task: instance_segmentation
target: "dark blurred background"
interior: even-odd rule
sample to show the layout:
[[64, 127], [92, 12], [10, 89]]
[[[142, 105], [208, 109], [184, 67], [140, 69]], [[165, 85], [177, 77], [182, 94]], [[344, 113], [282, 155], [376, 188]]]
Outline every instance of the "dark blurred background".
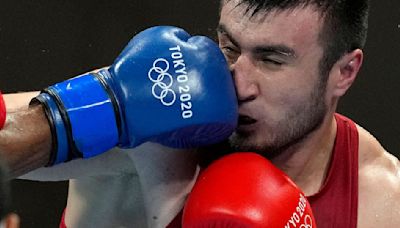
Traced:
[[[148, 27], [156, 25], [176, 25], [184, 28], [193, 34], [203, 34], [215, 38], [215, 29], [218, 17], [218, 0], [133, 1], [123, 0], [116, 1], [62, 0], [30, 0], [21, 0], [17, 1], [2, 1], [0, 8], [0, 89], [6, 93], [37, 90], [49, 85], [90, 70], [111, 64], [120, 51], [133, 35]], [[369, 36], [365, 50], [366, 58], [361, 72], [354, 86], [342, 100], [339, 111], [353, 119], [377, 137], [387, 150], [400, 157], [399, 147], [400, 125], [397, 119], [400, 115], [400, 78], [400, 1], [385, 1], [371, 0]], [[58, 227], [62, 211], [66, 204], [67, 182], [39, 182], [16, 180], [12, 182], [14, 204], [12, 209], [22, 217], [22, 227]]]

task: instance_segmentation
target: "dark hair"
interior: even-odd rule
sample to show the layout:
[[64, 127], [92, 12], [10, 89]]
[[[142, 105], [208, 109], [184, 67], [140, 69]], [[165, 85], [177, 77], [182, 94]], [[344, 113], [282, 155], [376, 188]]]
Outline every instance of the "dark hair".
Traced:
[[321, 14], [324, 19], [324, 24], [319, 36], [319, 40], [324, 50], [324, 55], [319, 63], [320, 67], [320, 74], [326, 77], [334, 64], [345, 54], [355, 49], [364, 47], [366, 40], [368, 24], [368, 9], [369, 7], [368, 0], [240, 0], [238, 5], [246, 5], [246, 13], [252, 16], [260, 12], [267, 12], [275, 10], [280, 11], [311, 6], [315, 7]]

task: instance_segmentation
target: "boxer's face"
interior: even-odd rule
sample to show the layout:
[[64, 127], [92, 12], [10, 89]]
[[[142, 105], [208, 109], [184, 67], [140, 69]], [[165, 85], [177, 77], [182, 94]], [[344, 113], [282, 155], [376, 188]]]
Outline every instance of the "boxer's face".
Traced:
[[218, 32], [219, 44], [229, 63], [233, 74], [239, 101], [239, 126], [231, 138], [232, 144], [236, 146], [236, 150], [259, 151], [279, 151], [297, 142], [320, 125], [326, 113], [325, 94], [325, 84], [319, 73], [319, 62], [323, 54], [323, 49], [317, 40], [323, 21], [318, 13], [311, 8], [304, 8], [287, 11], [265, 13], [261, 12], [252, 17], [245, 13], [245, 5], [237, 6], [236, 0], [232, 0], [222, 6]]

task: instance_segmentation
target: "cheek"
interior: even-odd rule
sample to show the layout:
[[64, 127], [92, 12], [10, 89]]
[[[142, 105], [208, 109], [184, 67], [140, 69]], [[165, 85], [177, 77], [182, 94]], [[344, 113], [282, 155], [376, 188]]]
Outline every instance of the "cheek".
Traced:
[[267, 77], [262, 81], [262, 87], [261, 91], [266, 102], [273, 106], [276, 108], [283, 107], [301, 102], [304, 102], [305, 98], [309, 96], [311, 92], [314, 87], [315, 80], [311, 80], [310, 77], [304, 77], [302, 73], [297, 72], [296, 74], [293, 72], [286, 74], [274, 75]]
[[309, 96], [307, 95], [310, 93], [304, 94], [304, 90], [296, 89], [291, 89], [279, 95], [279, 105], [281, 106], [276, 108], [282, 111], [281, 115], [286, 117], [286, 113], [297, 109], [302, 106], [306, 103]]
[[279, 85], [275, 84], [266, 89], [263, 92], [263, 105], [258, 107], [263, 107], [260, 113], [264, 121], [262, 121], [270, 127], [267, 128], [277, 128], [276, 124], [281, 123], [283, 119], [287, 117], [289, 113], [298, 108], [299, 104], [304, 102], [304, 96], [302, 92], [297, 89], [292, 87], [287, 84]]

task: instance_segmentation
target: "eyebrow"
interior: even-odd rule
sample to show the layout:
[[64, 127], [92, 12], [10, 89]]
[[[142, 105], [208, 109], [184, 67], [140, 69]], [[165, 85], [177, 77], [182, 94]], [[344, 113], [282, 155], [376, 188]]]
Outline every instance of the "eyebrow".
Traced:
[[218, 33], [220, 33], [228, 37], [229, 39], [235, 46], [240, 47], [239, 43], [236, 41], [228, 30], [225, 25], [221, 24], [219, 24], [216, 29]]
[[258, 54], [275, 54], [282, 55], [286, 57], [295, 58], [297, 57], [294, 50], [292, 48], [288, 47], [285, 45], [281, 45], [277, 44], [279, 45], [272, 45], [258, 46], [254, 48], [254, 52]]
[[[292, 58], [297, 58], [295, 50], [285, 45], [281, 44], [272, 44], [270, 45], [263, 45], [257, 46], [253, 48], [253, 52], [257, 54], [276, 54], [281, 55]], [[217, 27], [217, 32], [222, 34], [228, 37], [231, 42], [236, 46], [238, 47], [240, 46], [236, 40], [234, 39], [232, 35], [226, 27], [225, 25], [221, 24], [220, 23]]]

